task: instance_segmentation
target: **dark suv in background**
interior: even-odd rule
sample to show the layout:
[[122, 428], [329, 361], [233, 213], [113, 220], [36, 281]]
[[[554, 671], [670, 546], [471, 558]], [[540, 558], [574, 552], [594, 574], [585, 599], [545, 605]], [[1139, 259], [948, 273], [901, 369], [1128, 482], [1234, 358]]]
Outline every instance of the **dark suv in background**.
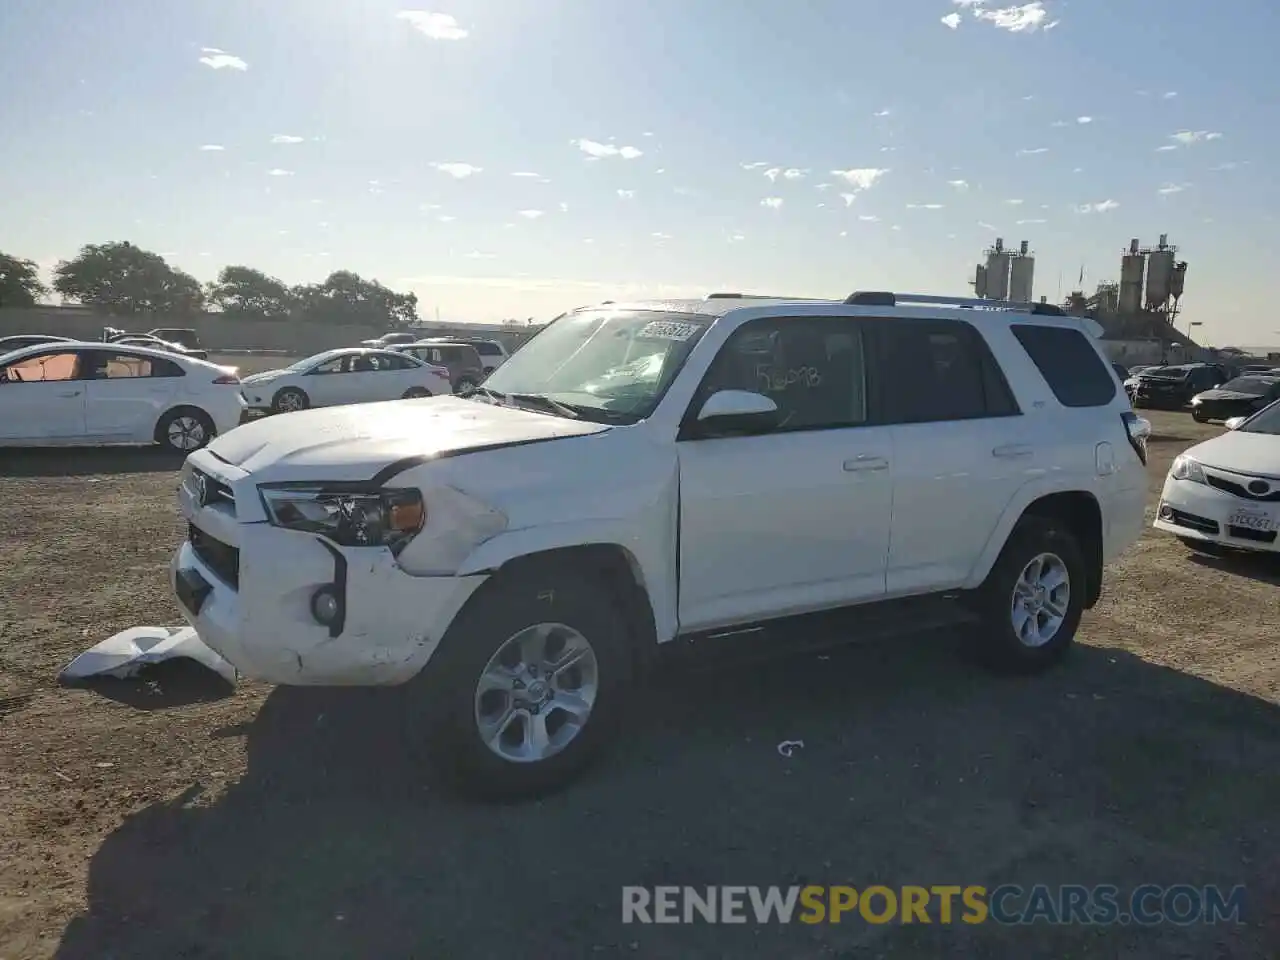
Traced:
[[1132, 394], [1132, 402], [1135, 407], [1180, 410], [1188, 406], [1195, 395], [1219, 386], [1230, 379], [1230, 372], [1215, 364], [1185, 364], [1148, 369], [1138, 375]]

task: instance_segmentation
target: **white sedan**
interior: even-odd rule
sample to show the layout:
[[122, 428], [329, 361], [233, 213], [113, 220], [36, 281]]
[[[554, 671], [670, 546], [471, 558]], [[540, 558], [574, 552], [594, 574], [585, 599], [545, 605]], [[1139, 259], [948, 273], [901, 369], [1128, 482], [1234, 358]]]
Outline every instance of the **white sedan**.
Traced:
[[29, 347], [0, 356], [0, 446], [42, 446], [157, 443], [186, 453], [204, 446], [215, 436], [237, 427], [245, 410], [235, 369], [149, 348], [85, 342], [58, 342]]
[[1189, 547], [1202, 552], [1217, 552], [1224, 548], [1280, 553], [1280, 401], [1249, 417], [1227, 420], [1228, 432], [1190, 448], [1171, 465], [1156, 513], [1154, 527], [1175, 534]]
[[361, 348], [342, 348], [315, 355], [285, 368], [252, 375], [241, 381], [244, 400], [251, 409], [289, 412], [308, 408], [452, 394], [447, 368], [426, 363], [413, 356], [388, 350]]

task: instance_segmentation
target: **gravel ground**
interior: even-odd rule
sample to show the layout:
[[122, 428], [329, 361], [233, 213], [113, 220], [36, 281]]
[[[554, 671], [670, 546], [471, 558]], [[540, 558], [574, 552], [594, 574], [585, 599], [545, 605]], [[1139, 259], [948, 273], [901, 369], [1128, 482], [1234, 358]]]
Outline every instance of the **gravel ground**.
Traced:
[[[573, 789], [540, 803], [511, 807], [468, 806], [443, 794], [407, 762], [394, 725], [395, 692], [286, 690], [245, 683], [232, 692], [179, 667], [144, 682], [60, 690], [52, 677], [76, 652], [124, 627], [179, 619], [166, 587], [166, 560], [183, 533], [174, 508], [175, 461], [149, 451], [4, 452], [0, 480], [0, 850], [0, 957], [134, 958], [403, 957], [1017, 957], [1257, 958], [1280, 955], [1280, 663], [1273, 626], [1280, 622], [1277, 564], [1195, 560], [1174, 539], [1151, 532], [1110, 570], [1102, 602], [1086, 616], [1079, 647], [1063, 668], [1033, 680], [997, 680], [961, 662], [946, 637], [924, 637], [663, 680], [646, 697], [613, 756]], [[1247, 885], [1246, 924], [1225, 926], [1022, 927], [917, 925], [625, 926], [620, 921], [621, 885], [1113, 883], [1123, 888], [1145, 882]], [[1152, 502], [1173, 455], [1216, 431], [1180, 414], [1153, 413]], [[789, 760], [774, 748], [788, 738], [806, 742]]]

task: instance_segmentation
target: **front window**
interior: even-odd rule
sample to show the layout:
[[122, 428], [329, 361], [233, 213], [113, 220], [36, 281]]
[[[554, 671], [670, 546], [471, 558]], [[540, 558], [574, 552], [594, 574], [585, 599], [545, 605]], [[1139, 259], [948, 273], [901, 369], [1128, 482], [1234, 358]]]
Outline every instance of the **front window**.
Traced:
[[[589, 419], [636, 422], [652, 414], [688, 356], [709, 325], [711, 319], [691, 314], [595, 309], [569, 314], [553, 322], [488, 377], [478, 396], [552, 400], [559, 407]], [[555, 411], [555, 406], [539, 408]]]

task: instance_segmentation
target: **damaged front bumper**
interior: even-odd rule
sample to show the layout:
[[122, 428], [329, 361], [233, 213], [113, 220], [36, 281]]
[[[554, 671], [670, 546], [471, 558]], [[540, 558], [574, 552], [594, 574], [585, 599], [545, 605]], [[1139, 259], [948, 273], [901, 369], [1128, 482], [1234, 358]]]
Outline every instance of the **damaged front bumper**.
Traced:
[[[201, 639], [245, 676], [281, 685], [395, 685], [411, 679], [428, 663], [449, 624], [486, 576], [410, 576], [386, 549], [340, 547], [315, 536], [257, 523], [227, 525], [216, 531], [228, 542], [193, 524], [188, 538], [177, 550], [171, 562], [171, 583], [184, 615]], [[314, 597], [323, 588], [337, 595], [341, 616], [325, 624], [315, 614]]]

